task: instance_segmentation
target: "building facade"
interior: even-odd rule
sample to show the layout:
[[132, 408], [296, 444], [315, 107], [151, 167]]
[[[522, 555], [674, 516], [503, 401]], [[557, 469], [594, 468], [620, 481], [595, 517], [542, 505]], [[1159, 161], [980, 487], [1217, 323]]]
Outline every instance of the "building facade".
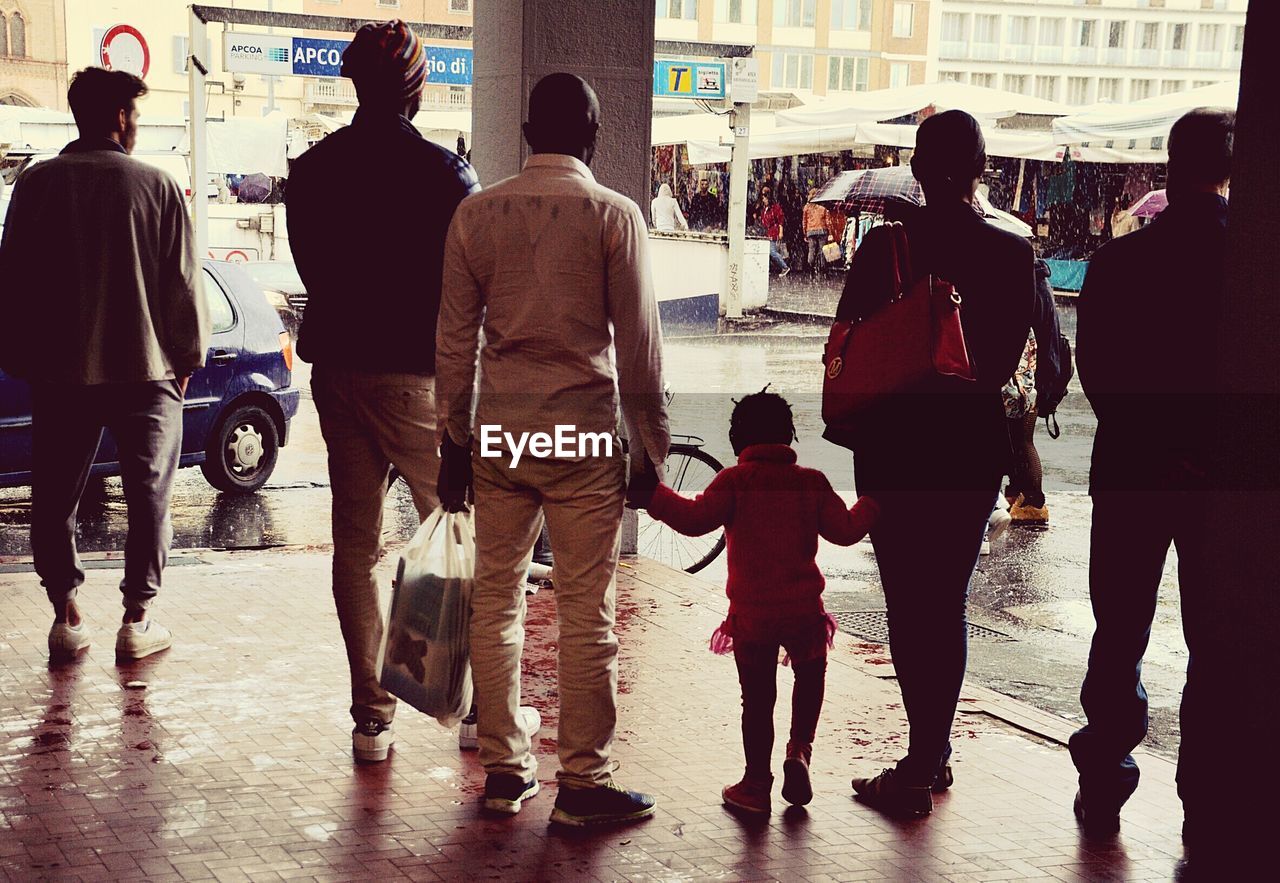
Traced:
[[937, 0], [930, 56], [936, 58], [937, 78], [996, 88], [1076, 105], [1100, 102], [1129, 102], [1237, 78], [1242, 54], [1247, 0]]
[[[302, 0], [303, 11], [309, 14], [355, 18], [371, 21], [383, 21], [397, 17], [406, 21], [471, 27], [473, 7], [478, 2], [500, 2], [500, 0]], [[303, 99], [305, 111], [333, 114], [353, 113], [358, 104], [354, 87], [349, 79], [328, 77], [307, 77], [305, 81]], [[422, 105], [426, 110], [467, 109], [471, 107], [472, 86], [453, 86], [428, 83], [423, 92]], [[457, 42], [432, 40], [432, 44], [470, 49], [470, 40]], [[316, 35], [334, 37], [332, 34]]]
[[65, 110], [68, 79], [66, 27], [63, 0], [0, 0], [0, 104], [44, 107]]
[[760, 89], [794, 93], [801, 99], [925, 82], [931, 10], [938, 0], [702, 0], [656, 0], [656, 39], [754, 44], [760, 64]]
[[[119, 24], [135, 29], [146, 49], [147, 69], [144, 79], [150, 90], [140, 108], [144, 114], [152, 117], [179, 118], [187, 116], [189, 105], [187, 68], [189, 23], [188, 4], [177, 0], [55, 0], [60, 5], [65, 3], [67, 62], [72, 73], [87, 66], [102, 65], [101, 48], [104, 35]], [[303, 83], [296, 77], [275, 77], [273, 97], [266, 76], [226, 72], [223, 63], [225, 38], [236, 31], [263, 33], [265, 28], [209, 23], [208, 44], [200, 54], [209, 68], [204, 110], [209, 119], [260, 118], [269, 105], [293, 117], [302, 113]], [[302, 12], [303, 0], [274, 0], [271, 4], [276, 12]], [[266, 10], [270, 0], [236, 0], [235, 7]], [[128, 38], [128, 49], [136, 56], [141, 44]]]

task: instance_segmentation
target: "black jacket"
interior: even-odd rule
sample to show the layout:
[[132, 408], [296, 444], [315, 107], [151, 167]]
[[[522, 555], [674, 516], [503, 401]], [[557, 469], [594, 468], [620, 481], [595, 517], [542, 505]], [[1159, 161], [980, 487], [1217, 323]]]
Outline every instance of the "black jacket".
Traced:
[[[824, 437], [853, 450], [858, 493], [888, 490], [994, 490], [1008, 460], [1008, 439], [1000, 390], [1015, 371], [1031, 326], [1046, 327], [1054, 322], [1052, 297], [1037, 289], [1032, 247], [1025, 240], [990, 225], [965, 204], [917, 208], [904, 221], [916, 275], [928, 272], [951, 282], [962, 299], [961, 316], [976, 383], [943, 378], [920, 392], [896, 396], [861, 415], [852, 427], [829, 427]], [[869, 315], [881, 306], [892, 289], [889, 228], [875, 228], [867, 234], [851, 262], [836, 319], [852, 319]]]
[[480, 186], [472, 168], [456, 154], [423, 138], [407, 119], [400, 115], [376, 114], [360, 109], [351, 125], [331, 134], [294, 161], [287, 187], [288, 225], [292, 252], [308, 296], [298, 347], [299, 356], [318, 365], [373, 371], [435, 374], [435, 327], [439, 309], [445, 235], [458, 203]]
[[1205, 487], [1209, 460], [1214, 424], [1215, 342], [1225, 273], [1227, 201], [1218, 195], [1197, 193], [1180, 196], [1148, 226], [1104, 245], [1092, 258], [1078, 302], [1076, 363], [1083, 389], [1099, 421], [1092, 456], [1091, 491], [1136, 490], [1184, 490]]

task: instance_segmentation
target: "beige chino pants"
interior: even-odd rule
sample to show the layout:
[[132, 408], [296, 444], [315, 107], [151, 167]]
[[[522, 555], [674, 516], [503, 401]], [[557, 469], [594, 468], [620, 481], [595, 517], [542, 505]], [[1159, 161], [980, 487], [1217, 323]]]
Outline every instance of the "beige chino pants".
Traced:
[[610, 780], [609, 755], [616, 727], [617, 641], [613, 631], [615, 616], [615, 582], [625, 490], [625, 461], [615, 438], [615, 456], [572, 461], [537, 459], [526, 454], [512, 470], [507, 459], [473, 456], [477, 555], [471, 626], [471, 664], [476, 687], [480, 760], [487, 773], [515, 773], [528, 782], [536, 776], [536, 763], [530, 751], [530, 739], [517, 722], [525, 610], [524, 579], [545, 514], [554, 556], [554, 588], [559, 628], [558, 680], [560, 701], [558, 744], [561, 784], [568, 787], [596, 787]]
[[394, 715], [397, 701], [380, 686], [377, 661], [384, 625], [374, 571], [381, 553], [382, 521], [391, 465], [405, 478], [421, 520], [438, 506], [436, 487], [439, 465], [435, 431], [436, 422], [434, 378], [425, 375], [352, 371], [319, 367], [314, 368], [312, 390], [327, 448], [332, 501], [333, 591], [351, 673], [352, 717], [358, 723], [371, 719], [389, 723]]

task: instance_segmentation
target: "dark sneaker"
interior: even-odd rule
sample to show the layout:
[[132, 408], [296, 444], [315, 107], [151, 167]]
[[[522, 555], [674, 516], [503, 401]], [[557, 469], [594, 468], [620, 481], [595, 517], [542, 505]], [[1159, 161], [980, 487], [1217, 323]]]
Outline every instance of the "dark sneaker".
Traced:
[[935, 778], [931, 788], [932, 793], [942, 793], [949, 789], [954, 783], [954, 778], [951, 765], [949, 763], [944, 765]]
[[515, 814], [519, 812], [523, 801], [531, 798], [539, 792], [540, 786], [536, 778], [526, 783], [519, 775], [509, 773], [488, 774], [486, 781], [483, 805], [485, 809], [508, 814]]
[[771, 799], [772, 777], [766, 780], [754, 780], [744, 777], [740, 782], [725, 787], [722, 791], [723, 804], [748, 813], [766, 815], [771, 812]]
[[933, 808], [931, 792], [933, 785], [913, 786], [903, 784], [896, 776], [895, 769], [885, 769], [879, 775], [869, 778], [856, 778], [852, 780], [852, 786], [859, 800], [887, 814], [895, 816], [918, 817], [930, 814]]
[[357, 725], [353, 731], [353, 752], [357, 761], [366, 762], [378, 762], [385, 761], [394, 742], [394, 734], [391, 724], [376, 720], [368, 720]]
[[811, 755], [811, 746], [788, 744], [786, 758], [783, 765], [784, 781], [782, 792], [783, 799], [794, 805], [807, 805], [812, 800], [813, 794], [809, 770]]
[[551, 822], [575, 827], [636, 821], [651, 816], [656, 809], [656, 799], [652, 796], [625, 789], [611, 781], [602, 786], [584, 789], [561, 787], [550, 818]]
[[1077, 791], [1073, 806], [1073, 812], [1086, 836], [1099, 838], [1112, 836], [1118, 833], [1120, 829], [1119, 808], [1091, 806], [1085, 804], [1081, 792]]

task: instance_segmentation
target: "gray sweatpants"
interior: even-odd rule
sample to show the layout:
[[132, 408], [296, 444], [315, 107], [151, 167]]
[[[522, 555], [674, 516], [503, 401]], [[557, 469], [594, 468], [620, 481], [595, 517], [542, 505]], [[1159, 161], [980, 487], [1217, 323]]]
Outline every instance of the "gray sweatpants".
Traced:
[[159, 590], [172, 536], [169, 508], [172, 484], [181, 456], [183, 405], [177, 380], [88, 386], [33, 384], [33, 466], [31, 542], [35, 566], [52, 604], [73, 600], [85, 577], [76, 546], [77, 510], [105, 428], [109, 428], [116, 442], [128, 518], [128, 530], [125, 547], [125, 575], [120, 587], [126, 609], [147, 609]]

